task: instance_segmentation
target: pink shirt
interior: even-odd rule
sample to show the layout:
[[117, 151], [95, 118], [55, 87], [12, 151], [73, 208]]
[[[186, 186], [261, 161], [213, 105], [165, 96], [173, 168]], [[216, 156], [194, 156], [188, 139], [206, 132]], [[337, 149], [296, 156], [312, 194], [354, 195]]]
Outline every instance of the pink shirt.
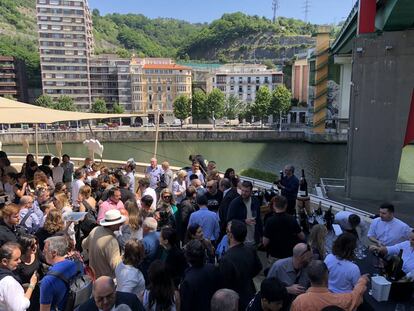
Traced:
[[115, 209], [119, 210], [124, 209], [124, 204], [120, 200], [116, 205], [113, 201], [109, 199], [105, 201], [99, 206], [99, 210], [97, 220], [98, 223], [105, 218], [105, 213], [110, 210]]

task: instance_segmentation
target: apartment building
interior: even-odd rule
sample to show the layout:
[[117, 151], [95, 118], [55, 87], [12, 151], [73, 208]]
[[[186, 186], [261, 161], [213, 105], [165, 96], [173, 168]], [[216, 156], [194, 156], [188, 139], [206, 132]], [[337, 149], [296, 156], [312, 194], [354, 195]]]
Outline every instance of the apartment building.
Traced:
[[25, 66], [24, 62], [8, 56], [0, 56], [0, 96], [11, 96], [16, 99], [23, 102], [28, 102], [27, 83], [27, 78]]
[[307, 58], [309, 53], [302, 53], [295, 56], [296, 58], [293, 64], [292, 69], [292, 97], [296, 99], [300, 102], [307, 102], [308, 98], [309, 71], [309, 66]]
[[113, 104], [117, 103], [124, 107], [125, 111], [129, 112], [133, 111], [131, 103], [131, 84], [130, 59], [126, 59], [120, 58], [116, 55], [101, 55], [97, 56], [92, 56], [90, 60], [90, 82], [92, 102], [98, 99], [102, 99], [106, 102], [108, 109], [112, 108]]
[[233, 64], [229, 65], [225, 65], [219, 68], [214, 74], [212, 78], [212, 86], [221, 90], [228, 98], [231, 94], [237, 97], [242, 101], [248, 103], [254, 102], [257, 92], [261, 86], [267, 86], [272, 92], [278, 85], [283, 84], [283, 72], [272, 69], [267, 69], [265, 65], [251, 64]]
[[159, 110], [164, 122], [170, 122], [174, 119], [173, 110], [173, 102], [178, 96], [183, 95], [191, 97], [192, 87], [192, 81], [191, 68], [175, 64], [171, 59], [161, 58], [133, 58], [131, 61], [131, 79], [132, 107], [134, 111], [148, 114], [150, 121], [153, 121]]
[[41, 62], [42, 80], [43, 93], [51, 96], [56, 99], [62, 95], [67, 95], [74, 99], [75, 104], [82, 110], [86, 110], [90, 109], [92, 100], [89, 76], [89, 67], [90, 57], [93, 50], [92, 22], [87, 0], [37, 0], [36, 3], [40, 58]]

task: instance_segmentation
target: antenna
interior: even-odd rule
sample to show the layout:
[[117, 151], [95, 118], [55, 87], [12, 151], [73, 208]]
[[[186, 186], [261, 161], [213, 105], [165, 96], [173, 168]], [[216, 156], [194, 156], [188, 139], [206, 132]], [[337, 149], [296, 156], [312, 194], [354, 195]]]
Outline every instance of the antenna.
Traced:
[[304, 14], [304, 21], [307, 22], [308, 22], [308, 17], [310, 10], [310, 0], [304, 0], [303, 10]]
[[276, 15], [278, 8], [279, 10], [279, 0], [273, 0], [272, 2], [273, 18], [273, 23], [277, 22], [276, 21], [276, 19], [277, 13]]

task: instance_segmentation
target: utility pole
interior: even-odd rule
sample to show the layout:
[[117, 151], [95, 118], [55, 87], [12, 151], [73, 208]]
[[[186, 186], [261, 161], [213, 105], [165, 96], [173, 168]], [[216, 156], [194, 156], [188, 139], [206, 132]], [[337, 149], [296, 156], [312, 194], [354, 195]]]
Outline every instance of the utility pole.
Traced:
[[308, 17], [310, 9], [310, 0], [304, 0], [303, 10], [304, 14], [304, 21], [307, 22], [308, 22]]
[[279, 10], [279, 0], [273, 0], [272, 4], [273, 16], [273, 23], [277, 22], [276, 21], [277, 13], [278, 8]]

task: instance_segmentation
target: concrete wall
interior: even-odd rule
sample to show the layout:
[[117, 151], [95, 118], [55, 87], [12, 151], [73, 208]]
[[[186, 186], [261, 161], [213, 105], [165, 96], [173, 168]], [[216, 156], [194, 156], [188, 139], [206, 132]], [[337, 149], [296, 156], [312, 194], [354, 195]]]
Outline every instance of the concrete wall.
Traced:
[[395, 189], [401, 157], [414, 83], [414, 30], [408, 31], [386, 32], [381, 35], [376, 34], [361, 36], [354, 41], [352, 77], [353, 85], [351, 96], [349, 141], [348, 146], [348, 156], [346, 177], [347, 181], [347, 195], [352, 198], [391, 200], [395, 197]]

